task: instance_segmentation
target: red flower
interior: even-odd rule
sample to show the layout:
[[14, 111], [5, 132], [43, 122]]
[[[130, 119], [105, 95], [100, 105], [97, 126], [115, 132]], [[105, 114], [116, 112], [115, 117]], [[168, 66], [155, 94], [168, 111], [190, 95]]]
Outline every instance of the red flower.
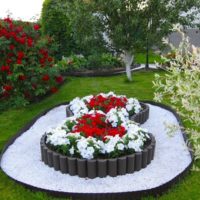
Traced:
[[14, 55], [14, 54], [10, 52], [9, 54], [8, 52], [8, 57], [13, 57]]
[[8, 58], [7, 60], [6, 58], [6, 63], [9, 64], [12, 62], [12, 59]]
[[8, 66], [1, 66], [1, 71], [9, 71], [10, 69], [10, 67]]
[[32, 47], [33, 43], [33, 39], [32, 38], [28, 38], [27, 41], [27, 43], [28, 47]]
[[4, 85], [3, 88], [6, 92], [7, 90], [7, 92], [12, 90], [14, 88], [10, 85]]
[[53, 58], [52, 57], [48, 57], [48, 61], [51, 62], [53, 61]]
[[41, 58], [39, 61], [42, 66], [45, 62], [47, 60], [45, 58]]
[[12, 50], [16, 47], [15, 46], [11, 44], [9, 47], [11, 51]]
[[26, 80], [26, 76], [24, 75], [20, 75], [19, 74], [18, 79], [22, 81]]
[[55, 93], [59, 90], [55, 87], [51, 87], [50, 91], [53, 93]]
[[25, 44], [26, 40], [26, 38], [24, 37], [17, 38], [17, 36], [15, 40], [19, 43], [21, 44]]
[[16, 32], [18, 33], [23, 31], [23, 27], [22, 26], [18, 26], [17, 28], [16, 26]]
[[117, 107], [125, 107], [127, 100], [127, 98], [122, 97], [122, 98], [111, 96], [110, 96], [106, 98], [101, 95], [96, 95], [98, 96], [94, 96], [87, 105], [89, 109], [97, 109], [95, 110], [99, 109], [107, 113], [111, 109]]
[[13, 73], [10, 71], [7, 72], [8, 75], [12, 75]]
[[40, 29], [40, 25], [36, 24], [33, 26], [33, 27], [35, 31], [38, 31]]
[[62, 83], [63, 81], [63, 77], [62, 76], [59, 76], [55, 77], [56, 82], [58, 83]]
[[49, 81], [50, 78], [48, 74], [45, 74], [42, 78], [43, 81]]
[[25, 55], [23, 51], [19, 51], [17, 54], [18, 59], [22, 59]]
[[22, 60], [21, 59], [17, 59], [17, 63], [16, 61], [17, 64], [22, 64]]
[[12, 23], [12, 20], [8, 17], [3, 20], [8, 23]]

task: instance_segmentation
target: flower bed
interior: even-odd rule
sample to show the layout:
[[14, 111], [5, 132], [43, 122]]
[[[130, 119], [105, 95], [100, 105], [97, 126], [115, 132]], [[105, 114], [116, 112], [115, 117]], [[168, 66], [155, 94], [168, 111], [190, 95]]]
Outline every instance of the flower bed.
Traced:
[[[112, 105], [119, 105], [119, 107], [112, 108], [108, 101], [107, 104], [101, 103], [102, 107], [98, 107], [105, 111], [97, 110], [83, 111], [81, 108], [77, 114], [74, 109], [75, 115], [66, 119], [61, 125], [45, 133], [41, 140], [41, 148], [42, 160], [51, 167], [54, 166], [55, 170], [60, 170], [64, 173], [68, 173], [71, 175], [77, 175], [81, 177], [88, 177], [90, 178], [121, 175], [139, 170], [147, 166], [153, 158], [155, 143], [153, 136], [149, 134], [147, 130], [140, 127], [134, 122], [129, 119], [129, 114], [124, 107], [126, 100], [125, 96], [117, 97], [111, 97], [107, 96], [112, 99]], [[96, 103], [99, 96], [94, 96], [86, 99], [90, 99], [89, 104], [92, 108], [96, 108]], [[130, 111], [136, 110], [137, 106], [127, 105], [130, 106]]]
[[130, 119], [136, 122], [141, 124], [145, 122], [148, 119], [149, 115], [149, 109], [148, 105], [145, 104], [138, 101], [137, 99], [133, 98], [127, 98], [126, 96], [122, 95], [117, 95], [112, 92], [106, 93], [108, 94], [101, 93], [97, 95], [92, 95], [86, 96], [82, 98], [77, 97], [70, 102], [69, 105], [66, 109], [67, 116], [73, 116], [71, 115], [80, 116], [83, 114], [87, 113], [91, 110], [100, 110], [106, 113], [110, 111], [112, 109], [113, 112], [117, 112], [116, 108], [125, 108], [128, 113]]

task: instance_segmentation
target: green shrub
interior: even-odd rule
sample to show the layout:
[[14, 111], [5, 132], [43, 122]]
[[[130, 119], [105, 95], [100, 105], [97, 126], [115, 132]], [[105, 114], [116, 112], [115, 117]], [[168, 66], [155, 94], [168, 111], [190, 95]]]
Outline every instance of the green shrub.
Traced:
[[61, 0], [45, 0], [43, 4], [42, 12], [41, 17], [42, 30], [44, 34], [47, 34], [53, 37], [58, 46], [58, 49], [56, 55], [55, 55], [57, 59], [61, 59], [62, 55], [69, 56], [72, 52], [76, 51], [76, 47], [75, 42], [73, 39], [71, 23], [69, 18], [59, 9], [56, 9], [56, 5], [65, 1]]
[[61, 71], [66, 72], [80, 71], [91, 70], [103, 70], [108, 69], [121, 67], [123, 66], [122, 62], [119, 58], [108, 53], [104, 53], [102, 54], [96, 54], [85, 57], [82, 55], [72, 55], [69, 57], [63, 57], [62, 60], [57, 63], [58, 66]]
[[81, 71], [87, 68], [88, 62], [87, 64], [87, 60], [84, 56], [80, 55], [72, 55], [68, 57], [63, 57], [62, 60], [57, 63], [57, 64], [59, 68], [62, 72], [66, 72]]
[[43, 4], [41, 19], [43, 33], [52, 36], [58, 45], [58, 49], [56, 57], [59, 61], [63, 56], [67, 57], [73, 54], [82, 54], [85, 56], [98, 53], [108, 52], [108, 47], [106, 47], [101, 30], [99, 17], [96, 15], [88, 8], [90, 4], [85, 2], [81, 0], [65, 1], [67, 0], [45, 0]]
[[120, 59], [116, 57], [111, 54], [107, 53], [102, 53], [104, 54], [96, 54], [88, 56], [88, 64], [87, 68], [90, 69], [108, 69], [113, 68], [122, 67], [122, 63]]

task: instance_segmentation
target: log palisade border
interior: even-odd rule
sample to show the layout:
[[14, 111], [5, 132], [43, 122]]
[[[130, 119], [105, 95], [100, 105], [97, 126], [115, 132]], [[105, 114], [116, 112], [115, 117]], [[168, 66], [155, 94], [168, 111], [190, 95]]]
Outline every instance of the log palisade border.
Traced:
[[118, 175], [124, 175], [128, 173], [133, 173], [134, 171], [138, 171], [147, 166], [153, 160], [154, 156], [156, 142], [154, 136], [150, 133], [150, 143], [145, 147], [143, 151], [128, 155], [122, 156], [117, 158], [103, 159], [92, 159], [90, 160], [66, 156], [58, 153], [50, 149], [46, 143], [46, 134], [41, 139], [40, 145], [41, 149], [41, 157], [43, 162], [50, 167], [53, 167], [56, 171], [60, 171], [65, 174], [67, 173], [72, 176], [77, 175], [82, 178], [88, 177], [92, 179], [98, 177], [102, 178], [108, 176], [114, 177]]

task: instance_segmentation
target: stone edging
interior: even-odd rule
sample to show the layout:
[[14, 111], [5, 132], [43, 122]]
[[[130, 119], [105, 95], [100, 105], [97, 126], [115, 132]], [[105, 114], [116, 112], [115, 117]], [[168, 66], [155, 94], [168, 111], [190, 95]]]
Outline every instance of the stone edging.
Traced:
[[[135, 114], [130, 117], [130, 120], [137, 122], [135, 123], [144, 124], [142, 123], [146, 122], [149, 117], [149, 106], [147, 104], [140, 102], [140, 104], [142, 107], [142, 111], [138, 112], [140, 113]], [[68, 105], [66, 108], [66, 113], [67, 117], [72, 116], [73, 116], [73, 114]]]
[[50, 167], [53, 167], [56, 171], [60, 171], [65, 174], [68, 174], [72, 176], [77, 175], [82, 178], [88, 177], [92, 179], [98, 177], [102, 178], [108, 175], [112, 177], [116, 177], [118, 175], [124, 175], [128, 173], [133, 173], [134, 171], [138, 171], [145, 167], [153, 160], [154, 156], [156, 142], [154, 136], [150, 133], [151, 140], [150, 144], [141, 152], [137, 152], [133, 154], [116, 158], [108, 159], [94, 159], [90, 160], [78, 158], [74, 158], [63, 155], [56, 152], [50, 149], [45, 143], [46, 139], [46, 133], [41, 139], [40, 145], [41, 149], [41, 157], [43, 162]]

